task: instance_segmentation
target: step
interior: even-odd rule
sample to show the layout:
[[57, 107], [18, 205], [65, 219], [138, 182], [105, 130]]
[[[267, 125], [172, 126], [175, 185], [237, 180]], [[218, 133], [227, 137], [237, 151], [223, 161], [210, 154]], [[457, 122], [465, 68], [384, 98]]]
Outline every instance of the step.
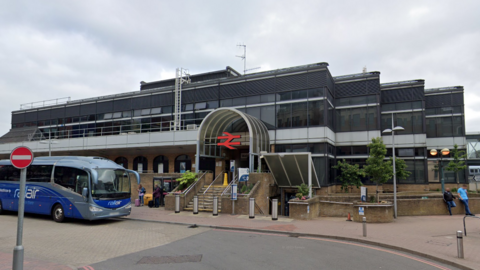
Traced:
[[[213, 209], [200, 209], [199, 207], [198, 211], [201, 212], [213, 212]], [[193, 213], [193, 208], [184, 208], [184, 211], [192, 211]], [[221, 209], [218, 209], [219, 214], [221, 211], [222, 213]]]

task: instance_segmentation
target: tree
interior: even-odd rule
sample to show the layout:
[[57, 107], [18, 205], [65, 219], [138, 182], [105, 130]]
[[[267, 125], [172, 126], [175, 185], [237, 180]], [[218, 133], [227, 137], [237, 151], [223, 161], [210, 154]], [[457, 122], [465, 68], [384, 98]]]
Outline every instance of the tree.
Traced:
[[[396, 157], [395, 160], [395, 166], [396, 178], [399, 179], [406, 179], [412, 173], [406, 170], [407, 166], [405, 161]], [[389, 160], [393, 160], [392, 158]]]
[[368, 159], [366, 161], [367, 165], [363, 168], [367, 176], [369, 176], [371, 181], [376, 182], [376, 196], [377, 204], [379, 201], [378, 188], [379, 184], [385, 183], [392, 178], [393, 174], [393, 167], [391, 161], [385, 161], [385, 156], [387, 152], [385, 144], [383, 142], [382, 138], [378, 137], [379, 138], [373, 138], [371, 143], [366, 146], [370, 149], [370, 154]]
[[458, 150], [458, 145], [456, 144], [455, 143], [454, 148], [451, 152], [451, 156], [453, 157], [453, 160], [451, 160], [445, 169], [448, 171], [453, 171], [455, 174], [457, 185], [458, 188], [459, 180], [458, 172], [461, 171], [465, 170], [467, 166], [465, 164], [466, 154], [464, 151]]
[[361, 177], [364, 177], [365, 175], [364, 171], [360, 168], [358, 164], [352, 165], [348, 163], [347, 163], [344, 158], [342, 163], [342, 161], [338, 161], [337, 165], [332, 167], [334, 168], [341, 171], [340, 174], [336, 178], [340, 180], [342, 184], [341, 189], [346, 191], [347, 193], [350, 186], [353, 190], [353, 186], [355, 186], [358, 188], [363, 185], [361, 181]]

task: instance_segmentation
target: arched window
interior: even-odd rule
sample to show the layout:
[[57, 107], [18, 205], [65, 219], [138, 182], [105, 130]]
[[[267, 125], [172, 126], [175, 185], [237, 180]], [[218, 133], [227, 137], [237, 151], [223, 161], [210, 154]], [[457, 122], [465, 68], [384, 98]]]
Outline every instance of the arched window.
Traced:
[[169, 173], [168, 158], [162, 155], [159, 156], [155, 157], [154, 161], [153, 162], [153, 169], [154, 173]]
[[115, 159], [115, 163], [116, 163], [124, 167], [124, 168], [128, 169], [128, 159], [124, 157], [118, 157]]
[[133, 162], [133, 170], [134, 170], [140, 173], [146, 172], [148, 169], [148, 161], [145, 157], [141, 156], [138, 156], [137, 158], [136, 156]]
[[175, 172], [183, 173], [188, 170], [191, 171], [191, 160], [189, 156], [187, 155], [179, 155], [175, 160]]

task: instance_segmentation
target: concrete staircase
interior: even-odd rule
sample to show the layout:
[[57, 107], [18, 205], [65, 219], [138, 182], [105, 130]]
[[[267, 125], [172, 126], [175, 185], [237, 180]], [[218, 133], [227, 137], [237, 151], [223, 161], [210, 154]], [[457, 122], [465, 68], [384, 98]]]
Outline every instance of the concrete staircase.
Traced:
[[[205, 194], [203, 194], [208, 187], [208, 185], [206, 185], [196, 194], [198, 197], [198, 209], [200, 213], [200, 211], [207, 212], [213, 212], [213, 197], [216, 196], [218, 197], [218, 212], [221, 212], [221, 201], [220, 196], [223, 191], [224, 191], [225, 187], [226, 186], [220, 185], [212, 185]], [[193, 198], [184, 209], [186, 211], [193, 211]]]

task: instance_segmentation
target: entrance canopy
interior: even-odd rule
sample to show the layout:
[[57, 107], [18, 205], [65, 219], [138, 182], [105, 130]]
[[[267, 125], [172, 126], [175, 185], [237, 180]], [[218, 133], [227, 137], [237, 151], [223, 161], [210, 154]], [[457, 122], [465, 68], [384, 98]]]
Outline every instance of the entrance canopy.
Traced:
[[[300, 153], [262, 153], [261, 157], [264, 158], [275, 180], [276, 184], [280, 187], [294, 187], [302, 184], [302, 183], [315, 188], [320, 188], [320, 184], [313, 163], [310, 152]], [[311, 189], [310, 191], [310, 197], [311, 195]]]
[[[255, 156], [259, 157], [260, 151], [269, 152], [270, 142], [268, 131], [264, 123], [260, 120], [250, 115], [244, 113], [236, 109], [230, 108], [219, 108], [207, 115], [200, 125], [197, 137], [197, 147], [196, 164], [199, 164], [200, 157], [206, 157], [223, 158], [221, 151], [221, 147], [229, 147], [223, 144], [225, 146], [219, 146], [219, 143], [225, 143], [225, 138], [218, 138], [229, 134], [224, 134], [229, 127], [241, 126], [246, 125], [249, 135], [248, 140], [250, 164], [250, 171], [254, 171], [253, 164], [253, 157]], [[226, 139], [227, 142], [235, 141], [235, 139]]]

